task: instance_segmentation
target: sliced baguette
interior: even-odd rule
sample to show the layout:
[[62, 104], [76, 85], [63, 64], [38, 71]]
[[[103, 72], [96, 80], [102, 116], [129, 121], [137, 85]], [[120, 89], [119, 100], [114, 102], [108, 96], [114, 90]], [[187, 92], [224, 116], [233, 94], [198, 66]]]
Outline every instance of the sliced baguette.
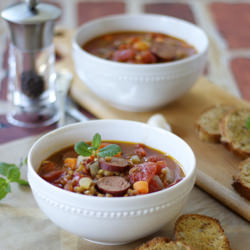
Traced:
[[211, 107], [203, 112], [199, 118], [196, 123], [196, 127], [200, 139], [207, 142], [219, 143], [220, 141], [221, 133], [220, 135], [219, 124], [220, 122], [227, 112], [229, 112], [232, 108], [231, 106], [225, 105], [219, 105]]
[[207, 216], [196, 214], [187, 214], [182, 216], [176, 221], [175, 228], [175, 239], [184, 243], [192, 247], [197, 250], [230, 250], [230, 245], [228, 240], [224, 233], [224, 231], [220, 224], [218, 220]]
[[239, 168], [240, 172], [236, 175], [232, 177], [234, 181], [232, 185], [237, 192], [242, 196], [249, 200], [250, 200], [250, 158], [247, 158], [247, 159], [241, 162], [239, 166]]
[[244, 159], [245, 159], [250, 156], [250, 129], [246, 129], [246, 122], [248, 117], [250, 117], [250, 109], [234, 109], [226, 114], [220, 123], [221, 142], [231, 151], [236, 155]]
[[188, 246], [181, 242], [177, 241], [171, 241], [167, 238], [163, 237], [156, 237], [151, 240], [143, 244], [135, 249], [136, 250], [192, 250], [192, 248]]

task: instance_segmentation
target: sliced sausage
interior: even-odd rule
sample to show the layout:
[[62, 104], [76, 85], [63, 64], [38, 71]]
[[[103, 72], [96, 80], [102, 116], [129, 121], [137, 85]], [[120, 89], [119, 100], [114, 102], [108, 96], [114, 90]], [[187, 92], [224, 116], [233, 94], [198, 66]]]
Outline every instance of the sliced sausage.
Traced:
[[195, 51], [193, 48], [185, 47], [179, 43], [177, 41], [177, 43], [172, 40], [166, 40], [162, 42], [156, 42], [158, 41], [153, 42], [151, 49], [151, 52], [157, 56], [159, 58], [163, 60], [168, 61], [178, 60], [189, 56], [195, 53]]
[[118, 176], [107, 176], [109, 177], [104, 177], [98, 180], [96, 184], [99, 190], [104, 193], [108, 193], [116, 196], [123, 195], [129, 189], [130, 185], [130, 184], [125, 178]]
[[118, 157], [111, 157], [106, 160], [105, 158], [100, 158], [99, 161], [100, 168], [102, 168], [104, 170], [120, 172], [123, 172], [127, 170], [128, 165], [128, 161], [126, 159]]
[[132, 49], [122, 49], [124, 50], [119, 50], [114, 52], [112, 60], [113, 59], [115, 61], [121, 62], [125, 62], [131, 60], [135, 57], [136, 54], [134, 50]]
[[154, 42], [151, 48], [152, 53], [156, 55], [158, 57], [164, 60], [170, 61], [175, 59], [177, 56], [177, 50], [176, 46], [168, 44], [167, 44], [164, 42]]
[[49, 182], [52, 182], [56, 180], [60, 177], [61, 177], [61, 176], [64, 172], [64, 170], [54, 170], [52, 171], [51, 171], [40, 176], [43, 178], [43, 179]]

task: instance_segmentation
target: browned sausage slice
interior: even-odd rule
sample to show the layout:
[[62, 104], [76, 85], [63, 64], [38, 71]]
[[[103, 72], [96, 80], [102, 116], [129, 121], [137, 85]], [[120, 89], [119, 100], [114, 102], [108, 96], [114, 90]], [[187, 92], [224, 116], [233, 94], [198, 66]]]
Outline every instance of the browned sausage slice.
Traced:
[[98, 180], [97, 182], [97, 186], [100, 191], [104, 193], [108, 193], [116, 196], [123, 195], [129, 189], [130, 185], [130, 184], [125, 178], [118, 176], [107, 176], [109, 177], [104, 177]]
[[177, 50], [176, 46], [168, 44], [167, 44], [164, 42], [154, 42], [151, 48], [152, 53], [153, 53], [158, 57], [164, 60], [170, 61], [175, 59], [177, 54]]
[[156, 55], [158, 57], [162, 59], [167, 61], [178, 60], [189, 56], [195, 53], [195, 50], [192, 48], [184, 47], [179, 43], [174, 42], [170, 40], [166, 40], [163, 42], [153, 42], [151, 49], [152, 53]]
[[100, 167], [104, 170], [113, 171], [122, 172], [126, 170], [128, 166], [128, 161], [125, 159], [118, 157], [111, 157], [107, 159], [103, 158], [101, 158], [99, 159], [99, 163]]

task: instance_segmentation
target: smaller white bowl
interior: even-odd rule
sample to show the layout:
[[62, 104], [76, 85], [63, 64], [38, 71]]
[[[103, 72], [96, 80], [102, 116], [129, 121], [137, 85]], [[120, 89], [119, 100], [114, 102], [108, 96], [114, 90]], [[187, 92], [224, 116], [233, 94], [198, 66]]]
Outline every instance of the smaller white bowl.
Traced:
[[[206, 34], [197, 26], [182, 20], [168, 16], [144, 14], [138, 15], [117, 15], [98, 19], [87, 23], [81, 26], [76, 33], [73, 39], [73, 57], [76, 71], [80, 79], [98, 96], [117, 108], [133, 111], [145, 111], [154, 109], [163, 106], [181, 96], [188, 91], [202, 73], [206, 62], [208, 46], [208, 40]], [[108, 33], [118, 31], [147, 31], [164, 33], [184, 40], [195, 47], [198, 53], [188, 58], [173, 62], [151, 64], [145, 65], [121, 63], [103, 59], [93, 55], [87, 52], [81, 48], [82, 44], [97, 36]]]
[[[70, 125], [56, 130], [49, 133], [40, 138], [31, 148], [28, 157], [28, 179], [34, 196], [41, 210], [57, 225], [68, 231], [81, 236], [88, 240], [103, 244], [123, 244], [143, 237], [153, 233], [160, 229], [167, 223], [179, 215], [195, 182], [195, 157], [190, 147], [179, 137], [165, 130], [137, 122], [118, 120], [98, 120]], [[179, 161], [185, 174], [185, 178], [175, 185], [166, 189], [154, 193], [130, 197], [98, 197], [83, 195], [67, 191], [54, 186], [42, 179], [37, 173], [41, 161], [45, 159], [53, 153], [63, 148], [73, 144], [81, 140], [91, 141], [92, 136], [98, 131], [102, 136], [103, 140], [114, 140], [134, 142], [140, 142], [149, 146], [167, 153]]]

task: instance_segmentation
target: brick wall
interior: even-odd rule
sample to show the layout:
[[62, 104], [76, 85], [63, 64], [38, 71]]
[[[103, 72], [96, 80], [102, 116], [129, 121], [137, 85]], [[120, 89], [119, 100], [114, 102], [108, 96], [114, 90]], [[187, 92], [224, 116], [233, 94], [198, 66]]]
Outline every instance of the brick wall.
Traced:
[[[209, 60], [206, 71], [206, 75], [209, 79], [227, 90], [237, 96], [241, 96], [250, 102], [250, 0], [230, 0], [226, 1], [204, 0], [60, 0], [50, 0], [49, 2], [54, 3], [62, 8], [63, 12], [62, 16], [57, 25], [70, 28], [73, 28], [87, 21], [106, 15], [122, 13], [154, 13], [173, 16], [187, 20], [196, 24], [203, 28], [209, 37], [210, 43]], [[0, 8], [16, 1], [10, 0], [0, 1]], [[3, 53], [4, 47], [3, 35], [0, 38], [0, 54]], [[0, 22], [0, 34], [3, 34], [3, 25]], [[1, 56], [0, 58], [0, 66], [3, 62]], [[0, 77], [4, 74], [0, 71]]]

